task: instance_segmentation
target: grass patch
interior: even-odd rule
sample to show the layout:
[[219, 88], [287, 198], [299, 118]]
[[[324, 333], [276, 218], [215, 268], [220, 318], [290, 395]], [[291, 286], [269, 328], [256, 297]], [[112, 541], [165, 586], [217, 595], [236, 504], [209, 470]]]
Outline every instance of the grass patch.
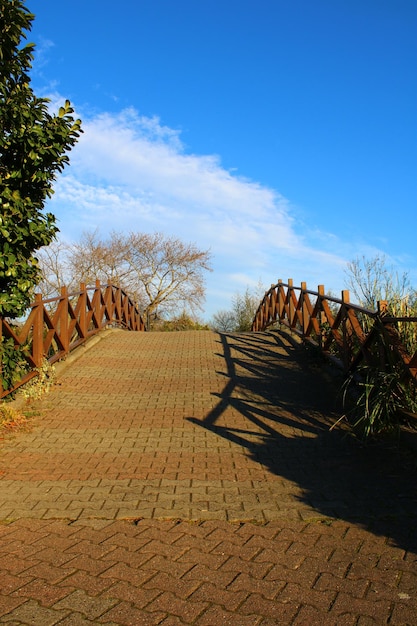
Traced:
[[23, 412], [15, 408], [8, 403], [2, 402], [0, 405], [0, 433], [5, 432], [14, 432], [23, 428], [27, 427], [28, 423], [28, 416]]

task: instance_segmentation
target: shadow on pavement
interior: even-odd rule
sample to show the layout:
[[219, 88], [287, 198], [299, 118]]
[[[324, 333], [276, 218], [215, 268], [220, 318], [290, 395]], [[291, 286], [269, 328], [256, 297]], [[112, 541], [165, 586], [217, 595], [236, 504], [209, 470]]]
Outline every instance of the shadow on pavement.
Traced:
[[[297, 483], [303, 491], [300, 501], [312, 506], [322, 515], [362, 525], [377, 534], [389, 537], [401, 548], [417, 553], [417, 477], [415, 457], [392, 442], [364, 445], [343, 428], [329, 429], [341, 414], [337, 399], [338, 386], [332, 376], [326, 375], [326, 368], [307, 354], [304, 347], [290, 342], [286, 334], [274, 333], [270, 335], [259, 334], [219, 335], [228, 372], [225, 387], [216, 405], [204, 420], [191, 419], [197, 424], [232, 442], [245, 447], [249, 456], [275, 474]], [[221, 418], [226, 408], [231, 406], [243, 416], [247, 425], [242, 428], [229, 428]]]

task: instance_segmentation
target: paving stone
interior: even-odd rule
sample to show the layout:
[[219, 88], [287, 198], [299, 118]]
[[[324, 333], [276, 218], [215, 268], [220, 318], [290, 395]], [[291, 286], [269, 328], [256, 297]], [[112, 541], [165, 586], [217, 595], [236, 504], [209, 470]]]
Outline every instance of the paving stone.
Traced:
[[97, 623], [106, 625], [113, 622], [118, 625], [123, 626], [156, 626], [160, 624], [162, 620], [166, 617], [166, 613], [160, 612], [156, 612], [149, 613], [137, 608], [133, 605], [126, 602], [122, 602], [97, 619]]
[[[57, 584], [53, 584], [39, 579], [34, 579], [24, 584], [24, 580], [22, 578], [20, 587], [14, 590], [12, 594], [13, 596], [28, 599], [32, 599], [40, 603], [42, 606], [51, 607], [57, 602], [69, 594], [73, 590], [66, 588], [60, 588]], [[2, 589], [3, 587], [3, 581], [2, 583]]]
[[99, 597], [92, 597], [82, 590], [74, 590], [73, 592], [67, 595], [62, 599], [55, 603], [54, 608], [59, 610], [61, 609], [70, 611], [72, 613], [80, 613], [89, 619], [92, 620], [100, 616], [118, 603], [115, 599], [103, 598], [103, 596]]
[[155, 611], [164, 612], [178, 616], [186, 623], [192, 623], [209, 606], [209, 602], [201, 601], [183, 600], [171, 592], [165, 591], [147, 606], [147, 611], [151, 612]]
[[411, 625], [417, 612], [417, 565], [415, 472], [399, 450], [384, 445], [365, 448], [341, 431], [328, 429], [339, 415], [332, 378], [313, 368], [301, 346], [287, 334], [218, 335], [208, 331], [181, 333], [130, 333], [112, 330], [59, 374], [59, 384], [40, 405], [30, 430], [3, 439], [0, 457], [0, 623], [73, 626], [89, 624], [217, 626], [221, 624], [260, 626], [328, 624], [364, 626], [371, 624]]
[[2, 623], [6, 624], [11, 621], [13, 621], [21, 624], [49, 626], [55, 626], [61, 620], [68, 615], [68, 610], [63, 610], [59, 611], [44, 607], [32, 600], [28, 600], [7, 614], [2, 616]]

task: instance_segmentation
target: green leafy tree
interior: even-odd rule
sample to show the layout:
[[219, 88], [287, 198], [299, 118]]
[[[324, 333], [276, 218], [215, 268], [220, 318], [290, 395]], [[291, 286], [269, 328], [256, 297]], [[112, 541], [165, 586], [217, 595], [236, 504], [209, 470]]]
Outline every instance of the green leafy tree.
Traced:
[[72, 118], [73, 110], [68, 100], [59, 110], [57, 114], [51, 114], [48, 109], [49, 99], [36, 97], [31, 88], [29, 74], [34, 56], [34, 44], [24, 41], [34, 18], [21, 0], [0, 0], [0, 30], [1, 34], [0, 57], [0, 200], [1, 204], [0, 225], [0, 315], [11, 318], [19, 317], [24, 313], [33, 296], [34, 288], [41, 277], [35, 252], [52, 241], [57, 231], [54, 215], [42, 212], [46, 201], [53, 193], [52, 186], [57, 175], [69, 161], [67, 153], [75, 144], [81, 131], [81, 122]]

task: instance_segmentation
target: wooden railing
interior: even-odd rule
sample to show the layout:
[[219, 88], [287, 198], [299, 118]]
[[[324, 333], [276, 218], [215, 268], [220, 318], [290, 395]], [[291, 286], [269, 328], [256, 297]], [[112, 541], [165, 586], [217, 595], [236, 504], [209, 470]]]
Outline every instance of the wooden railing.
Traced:
[[16, 347], [25, 347], [25, 358], [29, 369], [11, 389], [2, 390], [1, 397], [8, 395], [36, 375], [36, 368], [40, 368], [45, 357], [51, 364], [63, 358], [75, 348], [107, 326], [115, 325], [134, 331], [145, 331], [145, 325], [138, 307], [122, 288], [112, 285], [102, 285], [97, 281], [95, 287], [87, 287], [82, 283], [78, 292], [69, 293], [66, 287], [62, 288], [60, 296], [43, 300], [41, 294], [35, 295], [35, 300], [29, 309], [27, 318], [20, 323], [12, 322], [0, 318], [0, 339], [12, 339]]
[[346, 371], [351, 370], [362, 361], [369, 363], [378, 362], [383, 368], [387, 361], [403, 361], [406, 369], [415, 381], [417, 377], [417, 351], [411, 354], [402, 341], [398, 329], [400, 324], [417, 324], [417, 317], [391, 317], [388, 311], [387, 302], [378, 302], [378, 311], [372, 311], [349, 302], [349, 290], [341, 291], [341, 299], [325, 294], [324, 285], [319, 285], [317, 291], [308, 290], [305, 282], [299, 287], [295, 287], [291, 278], [286, 284], [280, 280], [266, 292], [256, 312], [252, 326], [252, 331], [263, 331], [275, 324], [283, 324], [303, 338], [318, 346], [327, 354], [342, 364]]

